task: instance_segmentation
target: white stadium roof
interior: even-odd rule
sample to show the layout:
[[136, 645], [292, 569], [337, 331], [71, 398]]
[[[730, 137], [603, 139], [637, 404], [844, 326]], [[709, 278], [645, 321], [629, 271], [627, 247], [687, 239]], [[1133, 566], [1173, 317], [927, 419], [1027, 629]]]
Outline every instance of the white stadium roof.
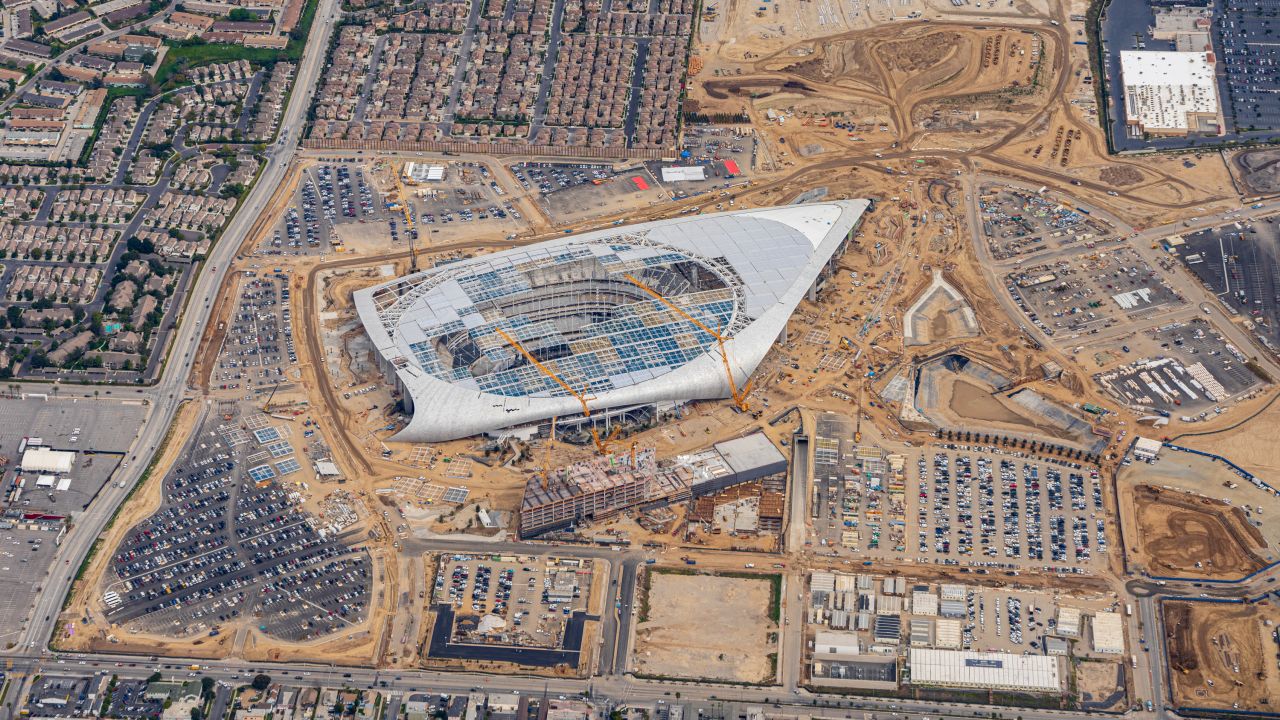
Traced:
[[730, 396], [726, 373], [712, 329], [724, 337], [735, 381], [740, 386], [749, 377], [866, 210], [867, 201], [854, 200], [728, 212], [607, 229], [441, 265], [355, 294], [356, 308], [384, 367], [395, 374], [414, 417], [396, 439], [423, 442], [443, 441], [582, 413], [582, 396], [592, 410]]

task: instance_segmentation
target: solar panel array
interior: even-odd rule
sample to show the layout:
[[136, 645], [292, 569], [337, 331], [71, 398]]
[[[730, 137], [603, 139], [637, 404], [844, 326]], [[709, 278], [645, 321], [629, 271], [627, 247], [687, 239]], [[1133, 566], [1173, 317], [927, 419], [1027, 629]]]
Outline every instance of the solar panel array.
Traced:
[[250, 468], [248, 472], [251, 479], [257, 482], [263, 482], [276, 477], [276, 470], [269, 465], [266, 464]]

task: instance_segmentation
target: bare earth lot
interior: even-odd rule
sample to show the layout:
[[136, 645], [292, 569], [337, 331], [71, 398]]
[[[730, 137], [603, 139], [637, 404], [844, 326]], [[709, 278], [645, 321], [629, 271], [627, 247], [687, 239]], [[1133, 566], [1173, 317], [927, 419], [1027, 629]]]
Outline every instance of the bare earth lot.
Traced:
[[638, 674], [751, 682], [767, 681], [773, 674], [769, 655], [775, 651], [776, 625], [768, 618], [771, 584], [767, 579], [749, 579], [700, 575], [682, 575], [657, 572], [651, 575], [648, 603], [648, 620], [637, 626], [637, 643], [634, 667]]

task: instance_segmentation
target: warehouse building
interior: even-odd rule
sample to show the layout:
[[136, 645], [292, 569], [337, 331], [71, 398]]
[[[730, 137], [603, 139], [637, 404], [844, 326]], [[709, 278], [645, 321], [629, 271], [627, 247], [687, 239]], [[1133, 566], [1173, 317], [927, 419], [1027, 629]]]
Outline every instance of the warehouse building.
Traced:
[[1193, 133], [1219, 134], [1222, 130], [1221, 108], [1218, 96], [1213, 52], [1139, 51], [1122, 51], [1120, 55], [1127, 125], [1131, 136], [1140, 137], [1144, 134], [1167, 136], [1183, 136]]
[[962, 648], [962, 629], [960, 621], [953, 619], [941, 618], [936, 621], [935, 628], [935, 647], [942, 649], [957, 650]]
[[832, 688], [892, 690], [898, 689], [898, 659], [896, 655], [885, 656], [861, 656], [856, 659], [833, 659], [815, 660], [812, 666], [812, 684], [819, 687]]
[[1125, 642], [1122, 617], [1117, 613], [1100, 611], [1094, 614], [1092, 625], [1094, 652], [1105, 654], [1123, 654], [1125, 650]]
[[917, 648], [911, 648], [908, 653], [909, 682], [914, 685], [1036, 692], [1061, 692], [1061, 669], [1057, 658], [1038, 655], [1017, 655], [1008, 653], [963, 651]]
[[1066, 606], [1061, 606], [1058, 610], [1056, 629], [1058, 634], [1068, 638], [1080, 638], [1080, 624], [1081, 614], [1078, 608]]

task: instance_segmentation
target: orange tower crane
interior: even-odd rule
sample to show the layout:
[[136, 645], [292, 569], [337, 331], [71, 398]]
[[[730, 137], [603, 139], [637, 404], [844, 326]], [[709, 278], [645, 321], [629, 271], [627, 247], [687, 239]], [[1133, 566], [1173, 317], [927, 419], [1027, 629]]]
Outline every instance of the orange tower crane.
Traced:
[[741, 389], [738, 389], [728, 357], [724, 336], [719, 332], [714, 330], [673, 303], [629, 273], [623, 276], [632, 283], [667, 307], [714, 337], [717, 341], [724, 366], [732, 398], [739, 409], [746, 412], [749, 407], [747, 400], [751, 386], [751, 379], [747, 381]]
[[[500, 328], [494, 327], [494, 331], [510, 345], [518, 351], [532, 364], [539, 370], [558, 384], [567, 392], [576, 398], [581, 404], [584, 417], [590, 418], [590, 410], [587, 397], [573, 388], [555, 373], [538, 360], [514, 338]], [[606, 438], [602, 440], [595, 428], [591, 426], [590, 431], [598, 451], [602, 454], [607, 454], [609, 444], [622, 428], [616, 427]]]

